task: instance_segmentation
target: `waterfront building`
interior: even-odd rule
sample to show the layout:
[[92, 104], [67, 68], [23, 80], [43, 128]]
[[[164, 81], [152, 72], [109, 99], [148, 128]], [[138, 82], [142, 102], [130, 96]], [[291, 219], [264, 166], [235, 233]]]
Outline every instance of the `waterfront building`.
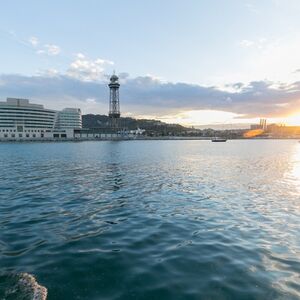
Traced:
[[147, 130], [138, 128], [135, 130], [130, 130], [129, 133], [135, 135], [141, 135]]
[[42, 105], [30, 103], [28, 99], [9, 98], [4, 102], [0, 102], [0, 140], [26, 140], [45, 139], [74, 138], [74, 129], [82, 128], [81, 115], [80, 109], [73, 109], [69, 108], [59, 111], [47, 109]]
[[58, 129], [64, 129], [68, 128], [77, 129], [82, 128], [82, 120], [81, 113], [80, 109], [76, 108], [66, 108], [57, 113], [57, 118], [55, 128]]

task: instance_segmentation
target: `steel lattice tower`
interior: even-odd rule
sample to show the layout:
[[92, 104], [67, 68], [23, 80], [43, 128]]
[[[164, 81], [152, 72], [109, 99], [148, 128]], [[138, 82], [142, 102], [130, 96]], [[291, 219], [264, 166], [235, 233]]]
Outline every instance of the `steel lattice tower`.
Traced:
[[120, 79], [114, 73], [110, 78], [110, 82], [108, 85], [110, 89], [110, 93], [109, 110], [109, 116], [111, 119], [111, 124], [113, 128], [117, 128], [118, 126], [118, 121], [120, 117], [120, 112], [119, 93], [119, 89], [120, 85], [118, 81]]

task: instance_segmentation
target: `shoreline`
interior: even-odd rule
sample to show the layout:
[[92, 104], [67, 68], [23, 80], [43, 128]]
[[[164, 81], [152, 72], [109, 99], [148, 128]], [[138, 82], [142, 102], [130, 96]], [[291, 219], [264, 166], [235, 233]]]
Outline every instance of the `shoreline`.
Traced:
[[[158, 140], [167, 141], [174, 141], [183, 140], [190, 141], [188, 140], [203, 141], [209, 141], [214, 137], [146, 137], [128, 138], [124, 138], [120, 137], [120, 138], [114, 137], [116, 138], [83, 138], [77, 139], [79, 138], [59, 139], [28, 139], [20, 140], [22, 139], [14, 140], [8, 140], [0, 139], [0, 144], [7, 143], [47, 143], [72, 142], [77, 143], [75, 142], [96, 141], [100, 141], [98, 142], [105, 141], [160, 141]], [[300, 140], [300, 137], [265, 137], [261, 138], [256, 137], [252, 138], [237, 138], [231, 139], [227, 138], [227, 141], [242, 140]]]

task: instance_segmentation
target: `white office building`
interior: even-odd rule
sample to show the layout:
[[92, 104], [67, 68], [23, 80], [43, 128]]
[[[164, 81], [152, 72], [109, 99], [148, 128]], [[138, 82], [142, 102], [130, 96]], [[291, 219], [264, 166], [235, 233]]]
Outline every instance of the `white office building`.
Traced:
[[55, 128], [60, 129], [66, 129], [68, 128], [75, 129], [73, 128], [78, 129], [82, 128], [82, 120], [81, 113], [80, 109], [74, 108], [66, 108], [61, 111], [58, 112], [56, 121]]
[[33, 104], [26, 99], [8, 98], [6, 102], [0, 102], [0, 140], [28, 140], [43, 139], [47, 140], [56, 139], [65, 139], [74, 138], [74, 129], [78, 129], [82, 128], [81, 109], [67, 108], [61, 111], [58, 111], [44, 108], [43, 105]]

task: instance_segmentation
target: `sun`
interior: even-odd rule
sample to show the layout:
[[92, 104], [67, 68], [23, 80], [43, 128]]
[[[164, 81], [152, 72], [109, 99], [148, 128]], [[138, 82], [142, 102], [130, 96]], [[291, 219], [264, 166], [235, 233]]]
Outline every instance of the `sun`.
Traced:
[[288, 117], [287, 116], [286, 123], [289, 126], [300, 126], [300, 112], [296, 113], [298, 114], [294, 114]]

